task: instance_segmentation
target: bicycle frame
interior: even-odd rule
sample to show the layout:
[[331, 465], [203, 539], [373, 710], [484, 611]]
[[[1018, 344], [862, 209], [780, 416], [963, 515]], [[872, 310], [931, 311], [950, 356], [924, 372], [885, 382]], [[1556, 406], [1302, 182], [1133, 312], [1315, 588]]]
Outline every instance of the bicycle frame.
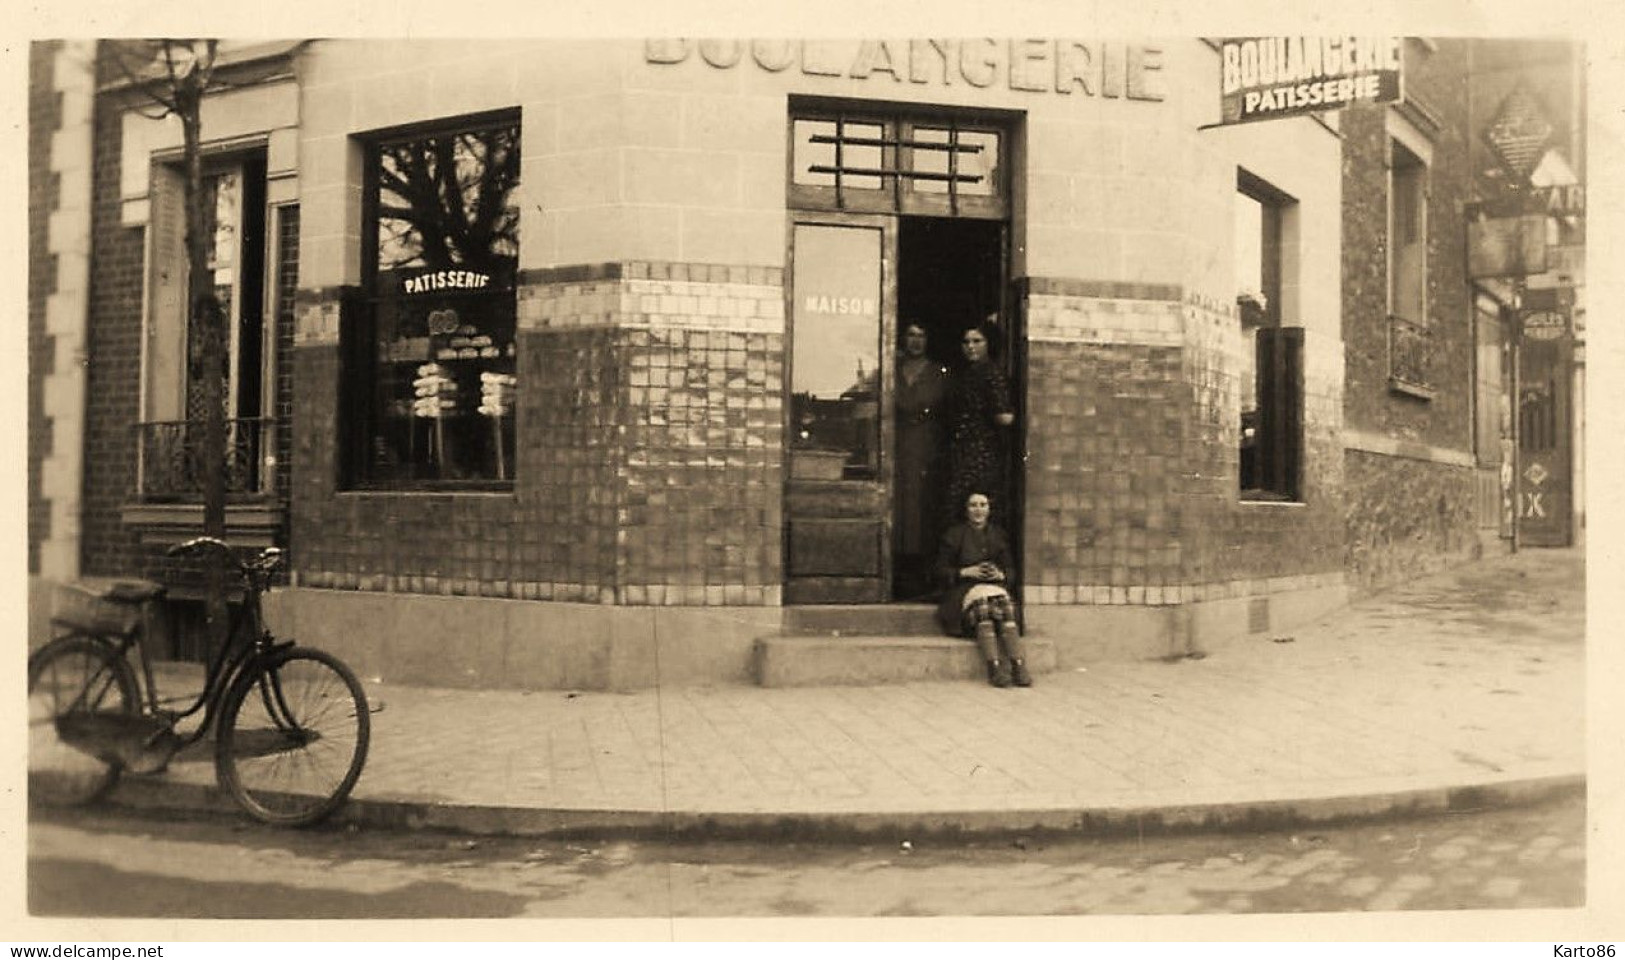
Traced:
[[[265, 571], [246, 569], [242, 603], [230, 620], [225, 643], [212, 653], [206, 665], [204, 686], [194, 701], [185, 710], [167, 715], [159, 707], [158, 689], [153, 673], [145, 626], [113, 643], [105, 635], [94, 638], [110, 646], [116, 657], [128, 663], [131, 649], [138, 649], [141, 669], [136, 682], [140, 688], [138, 699], [145, 715], [165, 718], [168, 729], [173, 732], [180, 722], [203, 710], [203, 718], [197, 729], [179, 739], [183, 749], [199, 741], [212, 729], [228, 693], [244, 675], [276, 650], [293, 645], [291, 641], [278, 642], [264, 625], [261, 604], [262, 580], [269, 578]], [[282, 699], [280, 688], [272, 683], [261, 688], [270, 714], [281, 725], [290, 713]], [[105, 678], [98, 675], [90, 677], [77, 699], [85, 698]], [[277, 709], [271, 709], [273, 692]]]
[[[205, 673], [205, 687], [191, 706], [171, 719], [171, 728], [200, 709], [204, 710], [203, 720], [194, 732], [182, 739], [183, 747], [195, 743], [211, 730], [228, 693], [245, 673], [254, 668], [274, 650], [281, 646], [292, 646], [291, 641], [279, 644], [264, 625], [261, 604], [262, 580], [269, 578], [264, 570], [245, 569], [244, 574], [244, 592], [240, 608], [230, 620], [225, 643], [212, 654]], [[142, 662], [147, 664], [144, 632], [142, 632]], [[148, 677], [149, 691], [155, 692]]]

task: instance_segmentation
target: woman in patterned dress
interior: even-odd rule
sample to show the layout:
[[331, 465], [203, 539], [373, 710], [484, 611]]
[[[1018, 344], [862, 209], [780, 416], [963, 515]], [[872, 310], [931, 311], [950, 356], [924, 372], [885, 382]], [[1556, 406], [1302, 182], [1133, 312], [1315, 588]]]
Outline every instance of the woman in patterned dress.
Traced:
[[1014, 423], [1014, 412], [1008, 380], [990, 359], [988, 326], [972, 326], [964, 332], [961, 342], [966, 364], [953, 380], [950, 403], [948, 523], [959, 522], [967, 496], [974, 491], [986, 493], [999, 510], [998, 519], [1005, 520], [1009, 499], [1004, 476], [1004, 434]]

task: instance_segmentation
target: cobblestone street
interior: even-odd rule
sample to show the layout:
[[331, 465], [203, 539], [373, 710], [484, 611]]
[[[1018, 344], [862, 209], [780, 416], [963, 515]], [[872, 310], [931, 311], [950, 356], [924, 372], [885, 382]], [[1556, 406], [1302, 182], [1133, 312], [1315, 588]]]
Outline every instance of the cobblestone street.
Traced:
[[1144, 914], [1222, 914], [1581, 907], [1585, 902], [1585, 803], [1573, 797], [1534, 807], [1303, 831], [1106, 840], [1006, 839], [963, 844], [821, 845], [606, 843], [467, 838], [443, 833], [332, 829], [315, 833], [272, 832], [225, 820], [181, 821], [98, 813], [34, 822], [30, 835], [29, 909], [44, 916], [93, 912], [108, 916], [337, 918], [344, 917], [1070, 916]]

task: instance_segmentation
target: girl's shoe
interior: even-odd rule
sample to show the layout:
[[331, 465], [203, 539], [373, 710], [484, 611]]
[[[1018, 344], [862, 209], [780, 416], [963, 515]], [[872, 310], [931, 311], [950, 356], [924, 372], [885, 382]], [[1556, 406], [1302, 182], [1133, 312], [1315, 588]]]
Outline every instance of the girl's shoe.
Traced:
[[1011, 659], [1012, 681], [1017, 687], [1031, 687], [1033, 682], [1023, 659]]

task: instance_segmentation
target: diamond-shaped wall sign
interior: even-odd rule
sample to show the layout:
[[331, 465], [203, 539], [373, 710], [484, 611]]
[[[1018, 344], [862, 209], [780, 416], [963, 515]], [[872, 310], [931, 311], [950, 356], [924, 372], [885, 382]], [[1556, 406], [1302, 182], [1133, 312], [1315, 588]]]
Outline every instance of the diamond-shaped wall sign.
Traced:
[[1521, 178], [1527, 178], [1538, 164], [1550, 145], [1555, 128], [1545, 115], [1542, 106], [1526, 87], [1520, 84], [1506, 98], [1484, 132], [1485, 140], [1503, 163]]
[[1524, 475], [1529, 482], [1537, 487], [1541, 486], [1545, 480], [1550, 476], [1549, 472], [1540, 462], [1535, 462], [1525, 471]]

